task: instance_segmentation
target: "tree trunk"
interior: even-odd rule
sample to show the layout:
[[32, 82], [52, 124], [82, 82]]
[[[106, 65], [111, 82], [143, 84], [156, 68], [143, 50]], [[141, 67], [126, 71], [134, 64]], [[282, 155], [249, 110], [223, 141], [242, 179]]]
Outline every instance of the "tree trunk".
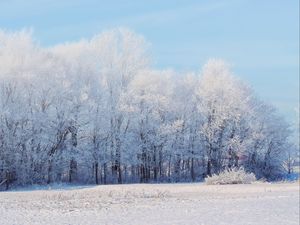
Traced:
[[51, 180], [52, 166], [52, 161], [50, 158], [48, 161], [48, 172], [47, 170], [48, 174], [47, 179], [47, 184], [50, 184]]
[[157, 154], [156, 147], [154, 147], [154, 152], [153, 159], [154, 169], [153, 167], [154, 171], [153, 170], [154, 173], [154, 180], [157, 181], [158, 168], [157, 161]]
[[168, 169], [168, 178], [170, 182], [171, 176], [171, 155], [169, 156]]
[[99, 183], [98, 176], [98, 162], [95, 162], [95, 182], [98, 186]]
[[193, 183], [195, 181], [195, 177], [194, 164], [194, 158], [192, 158], [191, 161], [191, 176]]
[[122, 172], [120, 164], [118, 166], [118, 183], [121, 184], [122, 184]]
[[206, 172], [208, 176], [209, 176], [213, 175], [211, 173], [211, 162], [212, 161], [208, 160], [207, 165], [207, 172]]
[[107, 182], [107, 165], [105, 162], [104, 164], [103, 168], [104, 166], [103, 171], [103, 181], [105, 185]]
[[10, 172], [8, 171], [6, 171], [6, 179], [5, 177], [6, 181], [6, 190], [10, 189], [9, 188], [10, 178]]

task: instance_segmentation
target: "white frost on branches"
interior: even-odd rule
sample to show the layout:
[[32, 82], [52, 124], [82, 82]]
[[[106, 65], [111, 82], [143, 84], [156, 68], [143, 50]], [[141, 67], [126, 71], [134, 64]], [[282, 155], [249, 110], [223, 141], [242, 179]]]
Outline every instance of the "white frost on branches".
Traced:
[[200, 73], [180, 73], [169, 70], [157, 70], [151, 69], [147, 43], [144, 38], [126, 29], [115, 29], [101, 34], [87, 40], [59, 45], [49, 48], [42, 48], [32, 38], [30, 32], [23, 31], [13, 33], [0, 31], [0, 181], [8, 179], [10, 183], [23, 184], [56, 182], [111, 183], [174, 181], [200, 180], [209, 175], [218, 174], [228, 168], [243, 166], [246, 171], [255, 173], [257, 177], [275, 178], [282, 173], [289, 146], [289, 127], [283, 119], [278, 116], [274, 108], [256, 98], [251, 88], [233, 76], [229, 66], [221, 60], [209, 60]]

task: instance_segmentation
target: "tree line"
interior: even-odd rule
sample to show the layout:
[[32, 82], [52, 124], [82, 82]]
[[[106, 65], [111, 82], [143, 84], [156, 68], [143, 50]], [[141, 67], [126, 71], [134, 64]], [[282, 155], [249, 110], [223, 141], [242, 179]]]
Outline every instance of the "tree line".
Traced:
[[259, 178], [275, 179], [285, 171], [285, 164], [288, 150], [291, 146], [288, 139], [290, 134], [289, 126], [273, 107], [258, 98], [249, 86], [235, 77], [226, 63], [221, 60], [211, 59], [202, 68], [200, 72], [183, 73], [170, 70], [156, 70], [151, 67], [148, 45], [144, 38], [126, 29], [116, 29], [104, 32], [90, 39], [59, 45], [49, 48], [41, 48], [26, 30], [16, 33], [0, 31], [0, 184], [2, 180], [19, 185], [32, 184], [45, 184], [53, 182], [90, 183], [102, 184], [115, 183], [196, 181], [229, 168], [242, 166], [247, 171], [252, 172]]

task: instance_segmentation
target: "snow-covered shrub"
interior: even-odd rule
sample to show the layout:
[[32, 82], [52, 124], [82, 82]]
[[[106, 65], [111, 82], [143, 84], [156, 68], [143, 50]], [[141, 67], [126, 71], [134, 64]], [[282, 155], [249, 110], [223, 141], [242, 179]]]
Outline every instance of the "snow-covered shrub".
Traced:
[[224, 171], [219, 174], [213, 174], [213, 175], [206, 178], [205, 179], [205, 183], [209, 185], [214, 185], [235, 184], [249, 184], [257, 180], [254, 174], [252, 173], [248, 173], [243, 169], [245, 168], [234, 168], [232, 169], [228, 169]]

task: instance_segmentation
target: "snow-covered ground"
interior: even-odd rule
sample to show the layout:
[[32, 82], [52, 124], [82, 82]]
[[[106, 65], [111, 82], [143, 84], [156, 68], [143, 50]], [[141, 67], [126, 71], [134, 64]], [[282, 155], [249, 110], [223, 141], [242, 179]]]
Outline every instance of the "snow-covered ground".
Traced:
[[248, 185], [238, 185], [208, 186], [204, 184], [150, 184], [116, 185], [70, 188], [42, 190], [0, 192], [0, 225], [21, 225], [25, 224], [36, 225], [67, 225], [128, 224], [146, 225], [155, 224], [166, 224], [170, 225], [183, 224], [196, 224], [219, 225], [223, 224], [234, 225], [261, 224], [266, 225], [270, 224], [299, 225], [299, 183], [281, 183], [276, 184], [260, 183]]

